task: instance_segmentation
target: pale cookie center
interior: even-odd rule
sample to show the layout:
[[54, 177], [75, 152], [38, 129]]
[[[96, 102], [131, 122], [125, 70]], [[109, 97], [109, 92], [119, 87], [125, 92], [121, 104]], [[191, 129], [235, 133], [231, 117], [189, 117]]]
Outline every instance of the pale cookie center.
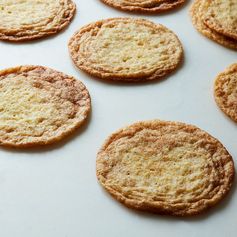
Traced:
[[210, 5], [210, 9], [208, 12], [210, 15], [212, 17], [220, 22], [221, 24], [228, 25], [228, 27], [235, 28], [237, 31], [237, 1], [235, 0], [214, 0]]
[[23, 136], [40, 136], [44, 134], [42, 133], [56, 130], [66, 122], [71, 115], [71, 111], [73, 111], [73, 104], [68, 101], [63, 101], [55, 95], [55, 90], [51, 88], [43, 89], [45, 88], [40, 89], [34, 86], [34, 81], [27, 81], [27, 79], [23, 77], [19, 77], [17, 78], [11, 78], [0, 81], [0, 130], [4, 130], [9, 133], [13, 132]]
[[0, 28], [5, 27], [12, 28], [16, 28], [25, 27], [34, 24], [40, 23], [44, 20], [47, 24], [47, 21], [53, 20], [52, 19], [60, 5], [60, 4], [59, 0], [0, 0]]
[[231, 76], [230, 74], [226, 84], [225, 82], [223, 85], [223, 88], [222, 88], [226, 96], [228, 105], [229, 105], [235, 108], [236, 111], [237, 109], [237, 78], [236, 74], [232, 74]]
[[171, 33], [161, 30], [158, 32], [151, 28], [140, 24], [130, 23], [129, 24], [123, 23], [119, 23], [115, 25], [103, 25], [98, 34], [87, 41], [86, 45], [82, 45], [85, 49], [84, 51], [89, 48], [88, 57], [92, 62], [102, 67], [112, 71], [114, 70], [133, 74], [141, 72], [144, 70], [151, 72], [155, 71], [161, 65], [165, 63], [169, 65], [169, 58], [175, 54], [177, 50], [177, 42], [171, 34]]
[[210, 165], [207, 160], [210, 156], [206, 150], [188, 144], [181, 147], [165, 148], [153, 153], [147, 152], [145, 147], [137, 147], [122, 153], [118, 152], [116, 157], [119, 161], [107, 175], [106, 184], [118, 190], [122, 187], [122, 191], [129, 199], [129, 197], [141, 199], [145, 196], [156, 201], [163, 200], [166, 196], [178, 202], [180, 199], [188, 201], [203, 195], [206, 190], [210, 189], [211, 183], [216, 177], [215, 171], [210, 168]]

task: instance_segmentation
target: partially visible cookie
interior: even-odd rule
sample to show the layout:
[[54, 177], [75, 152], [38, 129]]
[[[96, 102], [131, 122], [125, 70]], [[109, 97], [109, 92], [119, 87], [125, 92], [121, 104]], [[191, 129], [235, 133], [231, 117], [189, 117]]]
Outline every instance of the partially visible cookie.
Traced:
[[173, 9], [184, 4], [186, 0], [100, 0], [103, 2], [108, 5], [118, 9], [120, 10], [133, 12], [146, 13], [158, 13]]
[[26, 0], [22, 1], [16, 0], [0, 0], [0, 40], [15, 41], [23, 41], [36, 39], [55, 34], [64, 28], [69, 24], [73, 17], [76, 9], [76, 7], [72, 0], [42, 0], [38, 1], [34, 0]]
[[193, 24], [199, 32], [218, 43], [226, 47], [232, 48], [233, 49], [237, 49], [237, 42], [235, 39], [231, 38], [219, 33], [208, 27], [204, 23], [204, 16], [205, 14], [208, 10], [208, 2], [205, 0], [195, 0], [190, 10], [190, 12], [192, 19]]
[[139, 122], [124, 128], [111, 135], [106, 141], [98, 153], [96, 167], [97, 173], [97, 177], [101, 185], [116, 199], [128, 207], [143, 211], [179, 216], [186, 216], [195, 215], [205, 211], [216, 204], [225, 197], [229, 191], [234, 180], [234, 164], [231, 156], [219, 141], [197, 127], [177, 122], [169, 122], [157, 120], [149, 121]]
[[79, 81], [72, 77], [52, 69], [40, 66], [21, 66], [0, 71], [0, 145], [20, 148], [33, 146], [50, 144], [58, 141], [70, 134], [80, 126], [86, 119], [90, 110], [90, 96], [85, 86]]
[[162, 25], [154, 23], [144, 19], [124, 18], [113, 18], [92, 23], [82, 28], [72, 36], [69, 42], [69, 50], [72, 58], [77, 67], [90, 74], [97, 77], [108, 80], [133, 81], [142, 81], [158, 79], [167, 75], [176, 69], [182, 60], [183, 52], [182, 46], [176, 35], [171, 31]]
[[237, 62], [226, 69], [225, 71], [218, 75], [215, 82], [214, 91], [215, 100], [217, 104], [223, 112], [236, 122], [237, 122]]
[[237, 40], [237, 1], [235, 0], [206, 0], [208, 6], [208, 10], [204, 15], [204, 23], [210, 28], [219, 33], [234, 39]]

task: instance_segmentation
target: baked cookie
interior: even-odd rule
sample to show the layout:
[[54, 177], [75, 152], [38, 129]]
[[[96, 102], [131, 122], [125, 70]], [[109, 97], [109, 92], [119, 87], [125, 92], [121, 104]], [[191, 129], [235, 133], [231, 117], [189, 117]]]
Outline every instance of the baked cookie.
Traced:
[[69, 42], [69, 49], [72, 59], [78, 68], [96, 77], [108, 80], [133, 81], [141, 81], [158, 79], [167, 75], [178, 67], [182, 59], [183, 52], [181, 43], [174, 33], [162, 25], [154, 23], [144, 19], [124, 18], [112, 18], [93, 23], [86, 26], [81, 29], [73, 35]]
[[185, 0], [100, 0], [103, 2], [108, 5], [118, 9], [120, 10], [133, 12], [146, 13], [158, 13], [173, 9], [184, 4]]
[[226, 47], [228, 47], [236, 50], [237, 48], [237, 41], [233, 38], [231, 38], [217, 32], [210, 28], [205, 24], [204, 23], [204, 17], [206, 13], [208, 10], [208, 2], [205, 0], [195, 0], [191, 7], [190, 12], [192, 19], [193, 24], [199, 32], [218, 43]]
[[76, 7], [72, 0], [26, 0], [22, 1], [16, 0], [0, 0], [0, 40], [15, 41], [23, 41], [36, 39], [55, 34], [64, 28], [69, 24], [73, 17], [75, 12]]
[[204, 23], [210, 28], [219, 33], [234, 39], [237, 40], [237, 1], [235, 0], [206, 0], [208, 6], [208, 10], [204, 15]]
[[157, 120], [140, 122], [124, 128], [113, 134], [109, 137], [98, 153], [96, 166], [98, 179], [102, 186], [114, 197], [119, 201], [127, 206], [134, 209], [162, 214], [166, 214], [178, 216], [187, 216], [199, 214], [217, 203], [227, 194], [230, 189], [234, 179], [234, 164], [231, 156], [219, 141], [200, 129], [194, 126], [176, 122], [169, 122]]
[[236, 122], [237, 122], [237, 62], [226, 69], [225, 71], [218, 75], [215, 82], [214, 91], [215, 100], [217, 104], [223, 112]]
[[58, 141], [70, 134], [80, 126], [86, 119], [90, 110], [90, 96], [85, 86], [79, 81], [74, 78], [52, 69], [40, 66], [21, 66], [0, 71], [0, 109], [1, 113], [0, 118], [0, 145], [16, 147], [20, 148], [33, 146], [50, 144]]

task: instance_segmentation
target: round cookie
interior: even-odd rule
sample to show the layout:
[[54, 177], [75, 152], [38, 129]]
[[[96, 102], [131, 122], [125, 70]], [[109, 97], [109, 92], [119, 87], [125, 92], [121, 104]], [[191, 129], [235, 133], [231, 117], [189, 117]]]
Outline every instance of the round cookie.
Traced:
[[208, 10], [204, 15], [204, 23], [210, 28], [219, 33], [234, 39], [237, 40], [237, 1], [235, 0], [206, 0], [207, 2]]
[[214, 91], [215, 100], [217, 104], [223, 112], [236, 122], [237, 122], [237, 62], [226, 69], [225, 71], [218, 75], [215, 82]]
[[90, 110], [90, 96], [85, 86], [79, 81], [74, 78], [52, 69], [40, 66], [21, 66], [0, 71], [0, 109], [1, 113], [0, 118], [0, 145], [20, 148], [33, 146], [50, 144], [58, 141], [70, 134], [80, 126], [86, 119]]
[[181, 216], [186, 216], [195, 215], [203, 212], [220, 201], [229, 191], [234, 180], [234, 164], [231, 156], [219, 141], [197, 127], [177, 122], [170, 122], [157, 120], [140, 122], [124, 128], [111, 135], [106, 141], [98, 153], [96, 166], [97, 172], [97, 177], [101, 185], [116, 199], [130, 208], [162, 214]]
[[101, 79], [127, 81], [142, 81], [158, 79], [167, 75], [176, 69], [182, 60], [183, 52], [181, 43], [174, 33], [162, 25], [154, 23], [144, 19], [124, 18], [112, 18], [93, 23], [86, 26], [81, 29], [73, 35], [69, 42], [69, 50], [72, 58], [77, 67], [86, 72]]
[[226, 47], [231, 48], [236, 50], [237, 48], [237, 41], [234, 39], [226, 36], [215, 31], [208, 27], [204, 23], [204, 19], [203, 19], [205, 14], [208, 10], [208, 3], [204, 0], [195, 0], [190, 10], [190, 14], [192, 19], [193, 24], [200, 33], [201, 33], [212, 40]]
[[73, 17], [76, 9], [76, 7], [72, 0], [26, 0], [22, 1], [16, 0], [0, 0], [0, 40], [15, 41], [24, 41], [36, 39], [55, 34], [64, 28], [69, 24]]
[[171, 10], [184, 4], [185, 0], [100, 0], [103, 2], [108, 5], [120, 10], [133, 12], [144, 13], [158, 13], [163, 12], [169, 10]]

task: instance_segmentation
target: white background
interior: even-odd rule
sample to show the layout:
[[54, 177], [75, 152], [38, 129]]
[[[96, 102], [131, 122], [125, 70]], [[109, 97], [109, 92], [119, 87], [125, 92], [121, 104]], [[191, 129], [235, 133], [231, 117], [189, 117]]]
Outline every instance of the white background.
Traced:
[[53, 37], [29, 43], [16, 44], [0, 42], [0, 69], [26, 64], [44, 65], [74, 76], [83, 82], [90, 92], [92, 100], [92, 113], [87, 124], [73, 136], [60, 144], [41, 149], [26, 151], [0, 149], [0, 237], [55, 237], [109, 237], [134, 236], [138, 237], [177, 236], [216, 236], [236, 236], [237, 230], [237, 196], [235, 184], [230, 195], [220, 204], [206, 214], [190, 218], [178, 218], [141, 213], [130, 210], [124, 207], [104, 192], [97, 182], [95, 171], [96, 153], [109, 134], [124, 126], [139, 120], [156, 119], [180, 121], [197, 125], [217, 138], [224, 144], [236, 161], [237, 157], [236, 137], [237, 131], [236, 124], [221, 112], [215, 104], [213, 96], [213, 82], [217, 74], [236, 61], [236, 53], [213, 42], [199, 34], [192, 25], [188, 12], [190, 1], [179, 10], [156, 16], [141, 15], [141, 17], [163, 24], [175, 32], [179, 37], [184, 46], [185, 58], [183, 66], [175, 73], [163, 81], [139, 84], [107, 83], [91, 77], [81, 72], [74, 67], [70, 59], [67, 47], [67, 43], [72, 34], [83, 25], [103, 18], [121, 16], [139, 16], [134, 14], [124, 13], [111, 8], [96, 0], [82, 0], [77, 2], [77, 13], [71, 25], [63, 32]]

